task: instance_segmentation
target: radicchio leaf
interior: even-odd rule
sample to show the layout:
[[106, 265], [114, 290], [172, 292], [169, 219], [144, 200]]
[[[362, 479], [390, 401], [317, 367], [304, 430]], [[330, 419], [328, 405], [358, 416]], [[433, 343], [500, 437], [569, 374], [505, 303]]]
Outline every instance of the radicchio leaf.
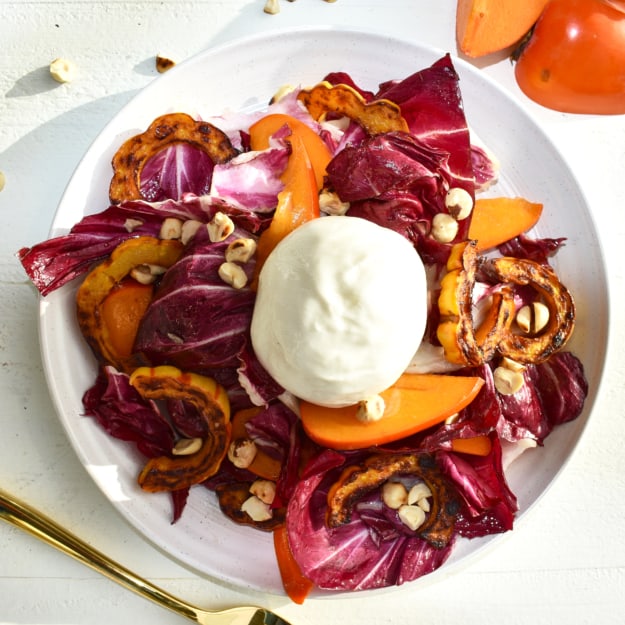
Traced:
[[556, 426], [574, 419], [581, 413], [588, 390], [588, 385], [581, 362], [571, 352], [557, 352], [546, 361], [537, 365], [528, 365], [524, 372], [525, 384], [516, 394], [507, 396], [500, 395], [501, 417], [497, 430], [502, 439], [514, 442], [523, 439], [534, 439], [540, 446]]
[[[201, 370], [219, 367], [231, 367], [238, 365], [238, 356], [245, 345], [254, 305], [254, 293], [248, 288], [236, 289], [225, 283], [219, 275], [218, 270], [223, 261], [227, 242], [211, 243], [205, 229], [199, 229], [181, 259], [166, 272], [158, 289], [140, 324], [135, 344], [135, 350], [143, 353], [152, 364], [172, 364], [183, 370]], [[245, 270], [252, 273], [255, 264], [251, 261], [245, 265]]]
[[304, 575], [313, 581], [319, 588], [334, 590], [362, 590], [402, 584], [429, 573], [441, 566], [451, 552], [453, 540], [444, 548], [436, 549], [420, 538], [405, 535], [399, 532], [389, 532], [387, 540], [380, 540], [380, 533], [374, 534], [370, 525], [361, 518], [357, 509], [353, 512], [351, 522], [329, 530], [325, 522], [325, 515], [328, 489], [340, 474], [344, 459], [340, 453], [325, 450], [308, 469], [304, 478], [297, 485], [287, 511], [287, 530], [292, 551]]
[[565, 242], [567, 238], [550, 238], [534, 239], [525, 234], [521, 234], [498, 247], [499, 252], [504, 256], [529, 259], [545, 265], [549, 264], [549, 258], [555, 254]]
[[494, 437], [491, 453], [486, 457], [439, 452], [437, 459], [443, 471], [456, 487], [463, 500], [460, 512], [456, 519], [455, 528], [460, 535], [471, 538], [512, 530], [515, 514], [518, 509], [516, 497], [507, 484], [502, 465], [502, 450], [498, 440]]
[[210, 189], [213, 172], [214, 164], [207, 153], [187, 143], [177, 143], [167, 148], [159, 151], [145, 163], [141, 171], [140, 191], [143, 198], [149, 202], [162, 201], [168, 199], [178, 200], [188, 193], [200, 196], [206, 194]]
[[388, 99], [400, 105], [402, 114], [409, 126], [410, 132], [424, 144], [436, 152], [444, 151], [449, 154], [448, 166], [453, 186], [463, 188], [473, 195], [474, 189], [471, 143], [463, 106], [458, 77], [448, 53], [432, 65], [400, 81], [389, 82], [382, 85], [375, 97]]
[[121, 440], [134, 442], [141, 453], [147, 457], [155, 457], [170, 453], [175, 439], [174, 432], [154, 401], [145, 399], [130, 385], [128, 374], [119, 372], [109, 365], [101, 369], [93, 386], [84, 393], [83, 400], [86, 415], [92, 417], [112, 436]]

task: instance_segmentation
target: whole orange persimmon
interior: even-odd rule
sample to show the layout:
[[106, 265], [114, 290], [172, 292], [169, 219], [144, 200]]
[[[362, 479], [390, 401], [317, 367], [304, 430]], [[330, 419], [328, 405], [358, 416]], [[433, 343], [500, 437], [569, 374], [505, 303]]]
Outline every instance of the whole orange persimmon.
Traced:
[[548, 108], [569, 113], [602, 114], [625, 114], [625, 0], [551, 0], [546, 6], [531, 34], [518, 53], [515, 69], [515, 77], [520, 88], [531, 99]]

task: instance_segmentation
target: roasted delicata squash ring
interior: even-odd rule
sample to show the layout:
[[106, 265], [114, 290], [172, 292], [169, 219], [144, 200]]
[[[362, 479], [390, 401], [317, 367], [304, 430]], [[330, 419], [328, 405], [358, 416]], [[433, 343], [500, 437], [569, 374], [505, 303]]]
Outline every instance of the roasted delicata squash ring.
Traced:
[[485, 260], [482, 264], [482, 270], [497, 281], [530, 286], [537, 292], [549, 311], [549, 318], [544, 328], [534, 335], [514, 332], [509, 328], [505, 335], [499, 342], [498, 351], [503, 355], [517, 362], [525, 364], [533, 363], [538, 364], [548, 359], [551, 355], [564, 347], [573, 332], [575, 323], [575, 304], [572, 296], [551, 268], [531, 260], [506, 257]]
[[435, 463], [430, 454], [376, 454], [368, 457], [362, 464], [348, 466], [328, 493], [327, 523], [330, 528], [349, 522], [353, 508], [359, 499], [376, 489], [381, 488], [385, 482], [400, 476], [414, 476], [423, 481], [428, 487], [432, 494], [430, 509], [423, 524], [416, 530], [419, 536], [437, 548], [442, 548], [448, 543], [453, 534], [455, 520], [459, 507], [459, 503]]
[[159, 152], [177, 143], [186, 143], [206, 153], [214, 163], [225, 163], [238, 154], [226, 134], [208, 122], [195, 120], [186, 113], [171, 113], [156, 118], [146, 131], [125, 141], [113, 157], [112, 164], [114, 173], [109, 188], [110, 203], [117, 204], [127, 200], [141, 199], [141, 173], [145, 164]]
[[381, 99], [368, 102], [353, 88], [347, 85], [341, 84], [334, 86], [325, 80], [308, 90], [302, 90], [298, 95], [298, 100], [302, 102], [315, 120], [320, 121], [328, 112], [347, 117], [361, 125], [368, 135], [373, 135], [396, 131], [408, 132], [408, 124], [402, 116], [400, 107], [389, 100]]
[[172, 366], [160, 366], [155, 368], [140, 367], [131, 374], [130, 383], [144, 399], [159, 400], [178, 400], [192, 404], [205, 419], [208, 427], [208, 433], [199, 450], [191, 454], [173, 457], [163, 456], [150, 459], [140, 474], [138, 480], [140, 487], [149, 492], [170, 491], [189, 487], [207, 479], [216, 473], [227, 452], [230, 439], [230, 406], [226, 390], [213, 379], [195, 373], [183, 372]]
[[508, 332], [514, 318], [515, 306], [510, 289], [504, 288], [493, 294], [490, 307], [484, 319], [478, 328], [473, 327], [473, 290], [479, 262], [476, 241], [466, 241], [453, 246], [447, 264], [447, 272], [441, 282], [441, 290], [438, 300], [438, 305], [441, 318], [437, 330], [437, 337], [444, 349], [446, 359], [450, 362], [467, 366], [477, 366], [489, 361], [496, 353], [501, 340]]
[[109, 258], [98, 265], [86, 276], [76, 294], [77, 319], [81, 331], [97, 358], [103, 363], [112, 365], [119, 370], [128, 372], [139, 364], [134, 356], [127, 357], [118, 353], [112, 343], [107, 325], [101, 312], [101, 307], [112, 289], [117, 285], [137, 267], [152, 265], [167, 268], [174, 264], [182, 255], [183, 245], [179, 241], [160, 239], [148, 236], [129, 238], [114, 249]]

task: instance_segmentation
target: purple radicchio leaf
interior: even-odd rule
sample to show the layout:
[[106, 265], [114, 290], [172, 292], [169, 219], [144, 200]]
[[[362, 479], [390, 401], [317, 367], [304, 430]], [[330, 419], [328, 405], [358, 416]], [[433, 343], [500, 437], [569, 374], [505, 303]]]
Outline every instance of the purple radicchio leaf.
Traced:
[[276, 498], [273, 503], [273, 507], [282, 507], [291, 497], [299, 479], [302, 435], [297, 415], [289, 408], [280, 402], [274, 402], [262, 410], [246, 422], [246, 430], [249, 437], [268, 455], [279, 460], [283, 466], [276, 484]]
[[[130, 384], [128, 374], [119, 372], [109, 365], [100, 370], [95, 382], [83, 395], [83, 404], [86, 416], [93, 417], [109, 435], [117, 439], [134, 443], [138, 451], [148, 458], [170, 455], [176, 435], [168, 420], [161, 412], [156, 402], [144, 399]], [[172, 524], [182, 516], [190, 489], [184, 488], [170, 492], [172, 507]]]
[[499, 176], [499, 164], [487, 150], [480, 146], [472, 144], [471, 149], [472, 168], [475, 179], [476, 191], [483, 192], [496, 182]]
[[507, 485], [502, 464], [502, 450], [498, 440], [495, 436], [490, 454], [484, 457], [480, 456], [442, 452], [437, 453], [437, 460], [443, 471], [455, 486], [463, 501], [455, 525], [455, 530], [462, 536], [471, 538], [504, 532], [512, 529], [515, 515], [518, 509], [516, 497]]
[[30, 248], [26, 247], [19, 250], [17, 255], [28, 276], [43, 296], [48, 294], [89, 270], [93, 264], [107, 258], [116, 246], [130, 238], [140, 236], [158, 236], [163, 220], [172, 217], [185, 221], [191, 219], [206, 223], [219, 211], [229, 215], [237, 226], [254, 233], [262, 229], [267, 221], [266, 217], [238, 205], [234, 206], [219, 198], [186, 194], [180, 201], [168, 200], [152, 203], [141, 200], [134, 200], [111, 206], [99, 213], [85, 216], [66, 234], [46, 240]]
[[144, 200], [152, 202], [170, 199], [178, 200], [188, 193], [200, 196], [206, 194], [210, 189], [214, 165], [209, 155], [203, 151], [187, 143], [177, 143], [160, 151], [147, 161], [142, 168], [140, 176], [140, 192]]
[[260, 406], [268, 404], [279, 397], [284, 391], [283, 387], [276, 382], [269, 374], [262, 365], [255, 354], [251, 345], [251, 341], [246, 341], [244, 348], [240, 351], [239, 357], [240, 365], [238, 371], [240, 385], [245, 389], [253, 404]]
[[379, 536], [373, 537], [371, 527], [360, 518], [358, 512], [354, 511], [350, 522], [333, 529], [328, 528], [325, 522], [326, 501], [329, 487], [338, 478], [344, 460], [340, 453], [325, 450], [315, 461], [315, 468], [309, 466], [304, 477], [297, 485], [288, 506], [287, 515], [287, 530], [292, 551], [304, 575], [313, 581], [319, 588], [331, 590], [363, 590], [402, 584], [427, 574], [441, 566], [451, 553], [453, 539], [445, 548], [436, 549], [420, 538], [394, 532], [389, 540], [379, 540]]
[[474, 189], [474, 178], [469, 130], [466, 121], [458, 76], [448, 53], [432, 65], [400, 81], [393, 81], [381, 85], [376, 97], [389, 99], [398, 104], [412, 134], [428, 147], [436, 152], [443, 151], [449, 154], [448, 166], [451, 179], [451, 186], [465, 188], [473, 197]]
[[[158, 289], [140, 324], [135, 344], [135, 350], [144, 354], [152, 364], [172, 364], [184, 370], [200, 371], [217, 367], [229, 367], [238, 365], [238, 356], [245, 344], [254, 304], [254, 294], [248, 287], [237, 289], [225, 283], [217, 271], [223, 262], [227, 242], [211, 243], [205, 229], [200, 229], [187, 247], [181, 259], [167, 270]], [[251, 274], [255, 263], [251, 261], [245, 265], [245, 270]]]
[[567, 238], [549, 238], [535, 239], [523, 234], [522, 234], [499, 246], [498, 249], [503, 256], [528, 259], [545, 265], [549, 265], [549, 258], [555, 254], [565, 242]]
[[277, 196], [284, 189], [284, 184], [280, 178], [286, 166], [289, 155], [289, 149], [281, 146], [258, 152], [242, 154], [226, 163], [216, 165], [214, 170], [211, 191], [211, 195], [219, 197], [256, 212], [263, 213], [272, 211], [277, 206]]
[[535, 440], [539, 445], [543, 445], [545, 439], [557, 425], [573, 420], [581, 413], [588, 390], [588, 384], [585, 377], [583, 367], [579, 359], [569, 352], [557, 352], [546, 361], [536, 365], [528, 365], [524, 372], [525, 382], [521, 389], [512, 395], [498, 395], [501, 408], [501, 417], [497, 430], [502, 439], [512, 442], [527, 438]]
[[95, 418], [108, 434], [118, 439], [135, 443], [139, 451], [146, 457], [155, 457], [167, 454], [171, 451], [175, 438], [173, 430], [155, 402], [144, 399], [130, 383], [128, 375], [120, 372], [110, 366], [106, 366], [101, 369], [93, 386], [84, 393], [83, 404], [86, 415]]
[[469, 438], [482, 435], [488, 435], [496, 429], [501, 417], [501, 409], [498, 399], [491, 368], [487, 364], [475, 368], [463, 369], [457, 372], [458, 375], [473, 376], [480, 376], [485, 383], [473, 401], [466, 407], [460, 411], [457, 418], [451, 424], [444, 423], [427, 435], [421, 444], [422, 448], [428, 451], [446, 450], [450, 451], [452, 447], [452, 440], [460, 438]]

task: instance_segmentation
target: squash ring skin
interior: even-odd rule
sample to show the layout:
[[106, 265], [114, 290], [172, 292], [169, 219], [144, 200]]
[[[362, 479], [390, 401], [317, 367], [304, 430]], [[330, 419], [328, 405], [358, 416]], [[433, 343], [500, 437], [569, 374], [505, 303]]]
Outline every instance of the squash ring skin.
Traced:
[[135, 370], [130, 377], [130, 383], [144, 398], [153, 400], [166, 399], [180, 400], [191, 404], [205, 417], [208, 428], [208, 433], [200, 450], [193, 454], [173, 457], [163, 456], [150, 459], [139, 475], [138, 482], [142, 489], [149, 492], [169, 491], [183, 489], [206, 480], [217, 472], [227, 452], [231, 434], [230, 413], [230, 406], [226, 390], [211, 378], [188, 372], [183, 372], [172, 366], [160, 366], [154, 368], [142, 367]]
[[436, 548], [444, 548], [453, 536], [455, 518], [459, 510], [459, 503], [453, 491], [437, 467], [432, 455], [423, 454], [376, 454], [369, 457], [361, 464], [348, 466], [328, 493], [328, 506], [326, 522], [331, 529], [349, 522], [353, 508], [360, 498], [381, 486], [391, 478], [403, 475], [415, 476], [423, 480], [433, 494], [430, 511], [424, 523], [417, 531], [418, 535]]
[[368, 102], [353, 88], [345, 84], [333, 85], [325, 80], [308, 90], [302, 90], [298, 95], [298, 100], [302, 102], [316, 121], [321, 120], [327, 112], [345, 116], [361, 125], [368, 135], [374, 135], [387, 132], [398, 131], [408, 132], [408, 125], [401, 113], [400, 106], [389, 100], [381, 99]]
[[441, 318], [437, 331], [437, 337], [444, 349], [448, 361], [466, 366], [478, 366], [492, 359], [496, 353], [500, 342], [507, 333], [513, 321], [515, 309], [513, 296], [510, 289], [505, 286], [493, 295], [492, 303], [486, 317], [478, 329], [474, 327], [472, 310], [473, 306], [473, 291], [477, 271], [480, 265], [476, 240], [470, 240], [453, 246], [447, 265], [447, 274], [442, 278], [438, 305]]
[[183, 251], [183, 245], [177, 240], [163, 240], [147, 236], [130, 238], [116, 246], [109, 258], [98, 265], [87, 275], [78, 289], [76, 296], [77, 319], [81, 332], [97, 358], [102, 362], [113, 366], [120, 371], [128, 372], [143, 363], [138, 355], [123, 357], [116, 353], [111, 344], [107, 328], [100, 311], [100, 307], [112, 289], [126, 277], [135, 267], [146, 264], [170, 267], [179, 259]]
[[146, 163], [159, 152], [175, 144], [186, 143], [206, 153], [214, 164], [226, 162], [238, 154], [225, 133], [208, 122], [197, 121], [185, 113], [171, 113], [156, 118], [144, 133], [139, 134], [125, 141], [113, 157], [112, 164], [114, 173], [109, 188], [109, 198], [112, 204], [118, 204], [124, 201], [143, 198], [140, 189], [141, 172]]
[[545, 361], [553, 354], [562, 349], [569, 339], [574, 329], [576, 312], [573, 296], [559, 280], [557, 275], [550, 267], [531, 260], [506, 257], [484, 260], [482, 267], [486, 274], [498, 281], [531, 287], [540, 294], [549, 310], [549, 320], [546, 327], [536, 336], [517, 334], [509, 330], [499, 343], [498, 350], [500, 354], [520, 363], [527, 364], [538, 364]]

